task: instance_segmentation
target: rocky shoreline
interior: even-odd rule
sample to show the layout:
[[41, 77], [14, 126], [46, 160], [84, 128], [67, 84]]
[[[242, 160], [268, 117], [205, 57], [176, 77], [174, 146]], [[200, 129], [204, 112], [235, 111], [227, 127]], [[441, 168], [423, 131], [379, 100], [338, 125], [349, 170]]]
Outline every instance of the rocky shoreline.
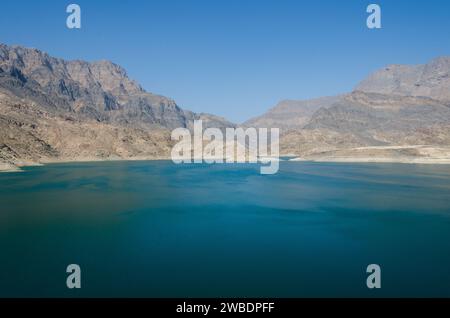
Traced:
[[[378, 155], [367, 155], [367, 153], [358, 156], [350, 155], [350, 151], [348, 156], [342, 154], [339, 156], [316, 155], [300, 157], [289, 155], [292, 158], [285, 161], [298, 162], [312, 162], [343, 163], [390, 163], [413, 164], [421, 164], [440, 165], [445, 164], [450, 165], [450, 155], [446, 157], [440, 156], [404, 156], [394, 155], [390, 157]], [[37, 163], [29, 162], [16, 165], [8, 163], [4, 163], [0, 162], [0, 172], [19, 172], [24, 171], [20, 168], [30, 166], [40, 166], [48, 164], [65, 163], [100, 162], [123, 161], [148, 161], [171, 160], [169, 157], [143, 157], [125, 158], [90, 158], [68, 159], [55, 159], [47, 160]], [[390, 149], [400, 150], [415, 148], [430, 149], [437, 150], [435, 148], [420, 146], [414, 147], [384, 147]], [[364, 147], [364, 150], [369, 150], [371, 151], [383, 149], [378, 147]], [[450, 154], [450, 148], [446, 149]]]

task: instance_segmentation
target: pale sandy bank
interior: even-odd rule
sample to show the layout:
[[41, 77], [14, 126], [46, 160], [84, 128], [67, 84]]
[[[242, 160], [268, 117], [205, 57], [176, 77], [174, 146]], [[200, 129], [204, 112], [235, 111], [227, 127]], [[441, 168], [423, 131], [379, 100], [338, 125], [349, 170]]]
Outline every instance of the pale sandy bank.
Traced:
[[439, 147], [423, 145], [415, 145], [411, 146], [390, 146], [368, 147], [363, 147], [344, 149], [338, 149], [309, 155], [292, 159], [292, 161], [334, 162], [375, 163], [395, 163], [418, 164], [450, 164], [450, 147]]

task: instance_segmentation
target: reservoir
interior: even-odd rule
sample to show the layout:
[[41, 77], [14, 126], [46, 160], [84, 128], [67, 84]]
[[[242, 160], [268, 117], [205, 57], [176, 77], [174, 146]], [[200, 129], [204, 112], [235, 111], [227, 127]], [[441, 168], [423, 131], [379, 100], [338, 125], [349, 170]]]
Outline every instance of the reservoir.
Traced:
[[[441, 165], [319, 163], [282, 161], [277, 175], [260, 175], [258, 165], [246, 164], [214, 165], [175, 165], [170, 161], [68, 163], [25, 168], [23, 173], [0, 173], [0, 297], [333, 297], [450, 297], [450, 165]], [[70, 290], [66, 287], [66, 267], [70, 264], [80, 264], [82, 289]], [[382, 289], [369, 290], [366, 285], [368, 264], [378, 264], [381, 268]]]

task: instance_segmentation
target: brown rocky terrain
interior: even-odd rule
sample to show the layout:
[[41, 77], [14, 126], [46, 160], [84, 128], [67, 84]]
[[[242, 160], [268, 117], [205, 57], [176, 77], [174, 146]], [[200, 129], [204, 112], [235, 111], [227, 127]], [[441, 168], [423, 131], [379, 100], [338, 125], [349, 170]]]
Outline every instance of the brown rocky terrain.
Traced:
[[349, 161], [389, 161], [412, 162], [450, 162], [450, 58], [440, 57], [425, 65], [411, 66], [394, 65], [382, 69], [361, 82], [352, 93], [332, 98], [308, 101], [290, 102], [288, 107], [282, 103], [264, 115], [249, 121], [245, 124], [267, 125], [281, 128], [281, 154], [297, 156], [304, 160]]
[[128, 77], [124, 69], [108, 61], [90, 63], [82, 61], [70, 61], [54, 58], [39, 50], [13, 46], [0, 45], [0, 170], [10, 170], [22, 165], [59, 161], [72, 161], [126, 159], [143, 159], [168, 158], [172, 144], [170, 133], [173, 128], [180, 127], [191, 128], [195, 119], [202, 119], [204, 127], [233, 127], [234, 125], [222, 118], [208, 114], [198, 114], [182, 109], [171, 99], [149, 93]]
[[[129, 78], [122, 67], [107, 61], [94, 62], [70, 61], [54, 58], [39, 50], [0, 44], [0, 170], [15, 170], [18, 166], [63, 161], [79, 161], [132, 159], [155, 159], [168, 158], [173, 144], [170, 138], [171, 129], [181, 127], [191, 129], [195, 119], [203, 119], [203, 128], [212, 127], [223, 128], [236, 126], [224, 119], [210, 114], [197, 114], [181, 108], [172, 99], [147, 92], [137, 83]], [[263, 115], [248, 121], [241, 126], [247, 127], [276, 127], [281, 129], [280, 151], [282, 155], [293, 155], [302, 160], [345, 161], [381, 161], [450, 163], [450, 57], [440, 57], [427, 64], [414, 66], [392, 65], [374, 73], [360, 83], [353, 92], [341, 96], [327, 97], [306, 101], [283, 101]]]

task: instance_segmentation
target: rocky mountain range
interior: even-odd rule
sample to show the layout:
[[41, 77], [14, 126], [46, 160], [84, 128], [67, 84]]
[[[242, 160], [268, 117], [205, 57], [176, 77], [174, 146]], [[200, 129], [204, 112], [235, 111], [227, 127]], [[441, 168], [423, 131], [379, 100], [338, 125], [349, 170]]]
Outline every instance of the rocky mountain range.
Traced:
[[233, 124], [220, 117], [208, 114], [197, 114], [179, 107], [172, 99], [147, 92], [137, 83], [129, 78], [123, 68], [108, 61], [103, 61], [90, 63], [83, 61], [68, 61], [52, 57], [42, 51], [16, 46], [0, 45], [0, 166], [10, 168], [19, 165], [62, 160], [85, 160], [159, 158], [168, 158], [171, 149], [170, 130], [177, 127], [191, 128], [195, 119], [203, 119], [203, 127], [235, 127]]
[[282, 132], [280, 143], [282, 153], [295, 155], [309, 160], [356, 161], [446, 162], [450, 161], [450, 57], [439, 57], [426, 64], [414, 66], [400, 65], [388, 66], [371, 75], [356, 86], [353, 92], [341, 96], [322, 98], [306, 101], [290, 101], [281, 103], [265, 114], [249, 121], [245, 125], [280, 127]]
[[[136, 82], [129, 78], [123, 68], [108, 61], [93, 62], [69, 61], [52, 57], [39, 50], [0, 44], [0, 170], [13, 169], [22, 165], [61, 161], [168, 158], [173, 143], [170, 139], [171, 129], [179, 127], [191, 128], [194, 120], [202, 118], [204, 127], [235, 127], [236, 125], [212, 114], [198, 114], [181, 108], [172, 99], [147, 92]], [[423, 65], [390, 65], [376, 72], [358, 84], [352, 93], [303, 101], [283, 101], [263, 115], [245, 122], [243, 127], [276, 127], [281, 129], [280, 149], [282, 154], [295, 156], [303, 160], [437, 162], [450, 162], [450, 57], [441, 57]]]

